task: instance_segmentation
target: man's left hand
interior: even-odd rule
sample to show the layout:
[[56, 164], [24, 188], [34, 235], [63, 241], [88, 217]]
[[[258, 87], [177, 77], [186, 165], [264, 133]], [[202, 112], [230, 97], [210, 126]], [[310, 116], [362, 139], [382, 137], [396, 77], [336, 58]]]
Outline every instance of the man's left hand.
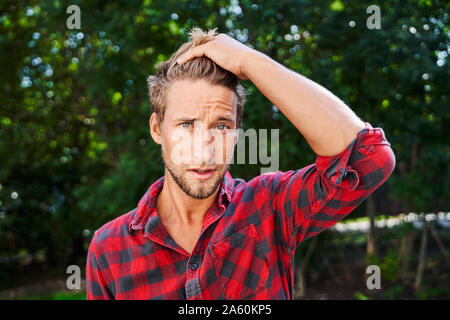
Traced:
[[214, 37], [214, 39], [206, 43], [190, 49], [178, 58], [177, 63], [181, 64], [195, 57], [207, 56], [220, 66], [236, 75], [241, 80], [248, 80], [245, 70], [246, 60], [251, 52], [255, 53], [256, 51], [225, 34], [221, 33]]

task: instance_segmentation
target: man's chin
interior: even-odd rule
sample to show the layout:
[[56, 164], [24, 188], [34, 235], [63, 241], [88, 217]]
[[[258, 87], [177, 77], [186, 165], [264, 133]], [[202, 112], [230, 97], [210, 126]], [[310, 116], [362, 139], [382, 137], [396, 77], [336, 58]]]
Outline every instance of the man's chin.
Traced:
[[210, 186], [201, 185], [197, 184], [190, 185], [189, 190], [185, 190], [185, 193], [189, 196], [196, 199], [204, 199], [209, 197], [216, 191]]
[[223, 177], [220, 177], [219, 173], [216, 171], [210, 178], [206, 179], [198, 179], [188, 172], [185, 179], [189, 186], [189, 191], [187, 194], [192, 197], [198, 199], [208, 198], [210, 196], [215, 192], [221, 181]]

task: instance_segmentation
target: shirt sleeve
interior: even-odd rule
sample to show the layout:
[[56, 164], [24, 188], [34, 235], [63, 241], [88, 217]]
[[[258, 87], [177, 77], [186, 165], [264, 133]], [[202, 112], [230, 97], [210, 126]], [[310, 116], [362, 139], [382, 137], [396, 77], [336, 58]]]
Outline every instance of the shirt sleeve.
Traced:
[[360, 131], [355, 139], [340, 154], [332, 156], [317, 156], [316, 162], [301, 169], [284, 172], [278, 171], [265, 174], [263, 180], [273, 208], [274, 214], [278, 215], [277, 220], [282, 222], [281, 230], [284, 237], [291, 249], [295, 249], [303, 240], [313, 236], [332, 226], [356, 208], [388, 178], [394, 169], [396, 160], [391, 145], [386, 139], [383, 129], [379, 128], [374, 128], [366, 121], [365, 128]]
[[114, 298], [107, 286], [108, 281], [105, 276], [103, 267], [97, 256], [95, 243], [96, 239], [96, 233], [90, 243], [86, 264], [86, 296], [87, 300], [110, 300], [114, 299]]

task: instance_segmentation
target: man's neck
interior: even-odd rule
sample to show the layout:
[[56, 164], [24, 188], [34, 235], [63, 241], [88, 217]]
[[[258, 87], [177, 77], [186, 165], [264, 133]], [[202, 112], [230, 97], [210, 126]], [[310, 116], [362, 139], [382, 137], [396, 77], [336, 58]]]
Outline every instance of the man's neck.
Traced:
[[218, 188], [210, 197], [203, 199], [196, 199], [189, 196], [181, 189], [166, 170], [163, 187], [156, 200], [156, 205], [157, 211], [162, 221], [166, 223], [176, 224], [188, 226], [194, 226], [202, 225], [204, 216], [216, 199], [220, 188]]

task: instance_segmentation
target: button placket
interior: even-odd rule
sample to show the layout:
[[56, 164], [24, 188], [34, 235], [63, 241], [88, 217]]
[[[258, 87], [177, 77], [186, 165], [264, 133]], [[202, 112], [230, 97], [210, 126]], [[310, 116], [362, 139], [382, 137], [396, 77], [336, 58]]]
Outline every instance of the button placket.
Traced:
[[191, 299], [196, 296], [200, 295], [202, 291], [200, 285], [199, 273], [200, 269], [201, 262], [203, 258], [199, 250], [199, 246], [201, 241], [203, 237], [203, 232], [202, 232], [188, 260], [186, 276], [186, 280], [185, 289], [187, 299]]
[[186, 299], [190, 299], [201, 294], [202, 291], [200, 285], [199, 272], [200, 262], [198, 257], [194, 255], [194, 251], [188, 262], [187, 274], [185, 290], [186, 292]]
[[[212, 224], [216, 222], [223, 214], [226, 208], [222, 205], [219, 205], [219, 208], [212, 208], [210, 212], [207, 213], [200, 236], [188, 260], [187, 266], [186, 279], [185, 290], [187, 299], [191, 299], [199, 296], [202, 292], [200, 285], [200, 278], [199, 276], [201, 264], [204, 257], [204, 252], [200, 252], [201, 244], [202, 240], [205, 236]], [[220, 210], [217, 213], [213, 210], [218, 210], [216, 209]]]

